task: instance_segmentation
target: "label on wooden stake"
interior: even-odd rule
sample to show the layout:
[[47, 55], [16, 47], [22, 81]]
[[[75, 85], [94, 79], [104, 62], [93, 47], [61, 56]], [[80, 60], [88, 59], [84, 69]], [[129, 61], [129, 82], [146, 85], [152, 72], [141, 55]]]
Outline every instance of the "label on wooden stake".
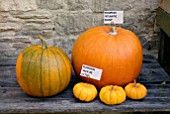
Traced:
[[123, 14], [123, 11], [104, 11], [104, 24], [111, 24], [112, 20], [114, 23], [115, 24], [123, 24], [124, 21], [123, 16], [124, 18]]
[[80, 75], [86, 77], [92, 78], [93, 79], [100, 80], [101, 78], [102, 73], [102, 69], [96, 68], [91, 66], [85, 65], [83, 63]]

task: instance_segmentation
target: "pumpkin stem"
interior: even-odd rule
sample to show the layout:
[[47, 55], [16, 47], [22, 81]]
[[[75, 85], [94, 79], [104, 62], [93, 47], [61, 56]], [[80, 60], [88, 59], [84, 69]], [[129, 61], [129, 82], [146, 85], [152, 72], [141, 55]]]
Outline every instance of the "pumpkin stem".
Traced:
[[89, 83], [90, 77], [91, 76], [87, 76], [87, 83]]
[[46, 43], [42, 37], [40, 36], [37, 37], [41, 40], [42, 46], [42, 48], [43, 50], [48, 48], [47, 44]]
[[134, 87], [136, 88], [137, 87], [136, 80], [135, 78], [134, 83]]
[[116, 35], [117, 34], [116, 29], [115, 25], [114, 27], [114, 22], [112, 20], [111, 25], [112, 26], [110, 31], [109, 34], [112, 35]]
[[113, 91], [114, 91], [114, 86], [112, 86], [110, 90]]

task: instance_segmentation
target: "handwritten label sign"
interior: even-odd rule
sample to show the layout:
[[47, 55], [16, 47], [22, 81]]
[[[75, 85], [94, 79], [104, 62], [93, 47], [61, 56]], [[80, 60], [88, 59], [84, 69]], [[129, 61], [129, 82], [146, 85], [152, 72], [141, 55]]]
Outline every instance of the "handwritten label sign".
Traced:
[[104, 11], [104, 24], [111, 24], [112, 20], [114, 23], [115, 24], [123, 24], [124, 21], [123, 16], [124, 18], [123, 14], [123, 11]]
[[102, 73], [102, 69], [96, 68], [91, 66], [85, 65], [83, 63], [80, 75], [86, 77], [92, 78], [93, 79], [100, 80], [101, 78]]

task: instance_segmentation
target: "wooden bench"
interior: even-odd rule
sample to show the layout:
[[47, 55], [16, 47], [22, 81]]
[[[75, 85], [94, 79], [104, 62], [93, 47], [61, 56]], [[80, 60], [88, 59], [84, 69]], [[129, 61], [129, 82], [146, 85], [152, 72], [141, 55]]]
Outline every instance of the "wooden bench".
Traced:
[[75, 75], [74, 73], [73, 75], [70, 84], [66, 90], [61, 93], [57, 95], [52, 97], [42, 98], [31, 97], [24, 93], [16, 81], [15, 66], [16, 59], [0, 59], [0, 113], [46, 113], [69, 112], [67, 113], [76, 112], [112, 112], [153, 112], [157, 111], [162, 112], [166, 112], [170, 111], [170, 78], [169, 76], [163, 69], [160, 65], [155, 58], [149, 55], [144, 55], [143, 66], [141, 73], [137, 81], [143, 84], [147, 87], [148, 91], [147, 95], [144, 99], [136, 101], [129, 99], [126, 100], [126, 101], [119, 105], [115, 105], [109, 106], [102, 103], [98, 96], [94, 101], [87, 103], [85, 103], [78, 100], [73, 96], [72, 89], [75, 84], [79, 81]]
[[[159, 49], [158, 60], [162, 67], [170, 74], [170, 13], [168, 13], [161, 8], [158, 8], [157, 12], [156, 21], [157, 24], [160, 29], [160, 42]], [[169, 4], [170, 6], [170, 1]]]

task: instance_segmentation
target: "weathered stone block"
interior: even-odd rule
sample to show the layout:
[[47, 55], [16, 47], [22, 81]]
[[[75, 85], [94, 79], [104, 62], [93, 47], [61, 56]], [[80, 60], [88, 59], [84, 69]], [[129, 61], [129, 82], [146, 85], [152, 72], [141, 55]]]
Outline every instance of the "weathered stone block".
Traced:
[[0, 39], [5, 36], [12, 36], [16, 35], [16, 32], [14, 31], [1, 31], [0, 34]]
[[0, 23], [9, 23], [7, 22], [20, 23], [24, 21], [18, 18], [13, 17], [9, 12], [0, 12]]
[[0, 38], [0, 42], [4, 42], [15, 43], [20, 43], [18, 42], [23, 43], [31, 43], [31, 37], [29, 36], [1, 36]]
[[0, 32], [7, 31], [16, 31], [14, 32], [21, 30], [21, 24], [13, 23], [0, 23]]
[[102, 12], [106, 10], [116, 10], [131, 11], [134, 13], [140, 11], [140, 12], [145, 10], [146, 9], [150, 10], [154, 10], [158, 7], [157, 4], [158, 0], [138, 0], [140, 1], [132, 0], [93, 0], [92, 5], [93, 3], [92, 8], [92, 10], [95, 12]]
[[63, 9], [73, 11], [87, 10], [91, 10], [93, 8], [94, 4], [94, 0], [47, 0], [49, 1], [45, 0], [37, 0], [37, 3], [40, 8], [45, 9], [55, 10], [59, 10]]
[[56, 33], [59, 35], [76, 35], [81, 33], [90, 28], [94, 26], [101, 25], [102, 23], [102, 19], [103, 15], [101, 14], [93, 14], [92, 12], [84, 13], [77, 12], [75, 13], [65, 13], [57, 14], [57, 18], [55, 19]]
[[48, 19], [52, 17], [53, 15], [49, 12], [51, 11], [45, 10], [37, 10], [35, 11], [31, 11], [20, 14], [21, 15], [17, 15], [14, 17], [21, 19]]
[[65, 0], [65, 4], [67, 5], [67, 9], [73, 11], [87, 10], [91, 10], [93, 8], [93, 4], [94, 2], [93, 1], [95, 0]]
[[52, 30], [54, 27], [55, 26], [51, 23], [46, 23], [42, 24], [36, 23], [27, 23], [22, 26], [24, 27], [23, 30]]
[[29, 44], [23, 43], [14, 43], [13, 46], [13, 48], [19, 49], [23, 49], [28, 46], [29, 46]]
[[0, 50], [0, 58], [14, 57], [16, 57], [18, 55], [14, 52], [16, 52], [16, 49], [12, 48], [10, 48], [6, 50]]
[[[65, 40], [61, 39], [54, 39], [53, 42], [54, 42], [54, 46], [56, 46], [64, 50], [67, 54], [70, 59], [71, 59], [71, 54], [73, 45], [75, 41], [75, 39], [69, 39]], [[48, 40], [47, 41], [48, 43]]]
[[37, 0], [37, 4], [38, 4], [40, 8], [49, 9], [55, 10], [59, 9], [63, 9], [65, 7], [64, 2], [64, 0]]
[[3, 57], [7, 57], [15, 55], [16, 54], [14, 54], [16, 49], [12, 48], [12, 44], [8, 42], [0, 42], [0, 58]]
[[105, 11], [109, 10], [107, 11], [116, 10], [114, 11], [118, 10], [116, 11], [122, 10], [126, 10], [124, 11], [131, 9], [133, 6], [133, 2], [134, 4], [135, 0], [94, 0], [94, 3], [92, 3], [93, 7], [92, 8], [93, 12], [101, 12]]
[[0, 3], [0, 11], [26, 11], [33, 10], [37, 9], [36, 0], [1, 0]]

